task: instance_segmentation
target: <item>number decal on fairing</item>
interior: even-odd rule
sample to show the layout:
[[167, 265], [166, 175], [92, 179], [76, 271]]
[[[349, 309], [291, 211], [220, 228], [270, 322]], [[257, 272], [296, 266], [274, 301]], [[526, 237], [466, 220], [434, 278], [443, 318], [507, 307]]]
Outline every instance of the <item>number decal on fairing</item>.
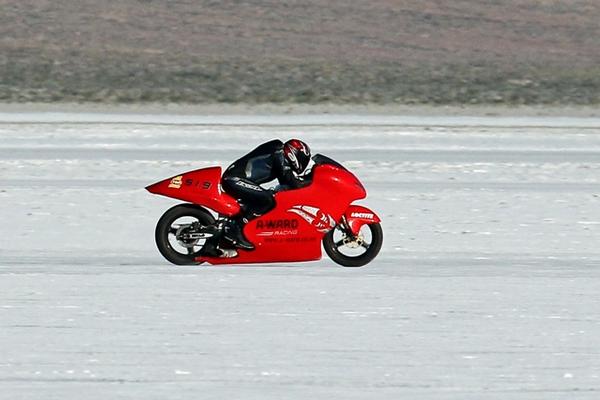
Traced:
[[202, 189], [207, 190], [211, 188], [212, 184], [210, 181], [194, 181], [193, 179], [189, 178], [185, 180], [185, 185], [188, 186], [193, 186]]

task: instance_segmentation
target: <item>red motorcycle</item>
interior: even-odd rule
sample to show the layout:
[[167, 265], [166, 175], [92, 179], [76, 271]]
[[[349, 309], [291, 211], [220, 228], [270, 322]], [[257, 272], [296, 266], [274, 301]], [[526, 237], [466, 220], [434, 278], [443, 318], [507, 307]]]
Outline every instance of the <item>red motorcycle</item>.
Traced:
[[[146, 188], [149, 192], [189, 202], [171, 207], [158, 221], [155, 232], [156, 243], [161, 254], [169, 261], [178, 265], [199, 264], [205, 262], [216, 264], [260, 263], [312, 261], [321, 259], [321, 241], [326, 252], [333, 261], [346, 267], [358, 267], [369, 263], [380, 251], [383, 239], [380, 218], [368, 208], [350, 203], [367, 196], [364, 187], [354, 175], [334, 160], [319, 154], [313, 157], [314, 165], [309, 175], [310, 184], [300, 189], [275, 191], [276, 208], [244, 225], [244, 236], [256, 246], [254, 250], [235, 249], [223, 236], [224, 227], [241, 209], [235, 198], [220, 190], [221, 167], [214, 167], [195, 170], [155, 183]], [[204, 256], [202, 249], [208, 239], [219, 244], [220, 256]]]

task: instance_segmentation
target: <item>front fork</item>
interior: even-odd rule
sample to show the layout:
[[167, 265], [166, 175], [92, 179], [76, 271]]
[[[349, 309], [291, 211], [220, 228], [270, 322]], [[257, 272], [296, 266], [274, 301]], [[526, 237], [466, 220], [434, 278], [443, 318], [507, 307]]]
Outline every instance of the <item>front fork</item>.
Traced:
[[351, 230], [346, 217], [347, 216], [343, 215], [340, 222], [338, 226], [342, 232], [343, 233], [349, 238], [354, 239], [356, 238], [356, 236]]
[[342, 217], [342, 223], [355, 238], [358, 235], [362, 226], [381, 222], [381, 219], [371, 210], [365, 207], [357, 205], [350, 205]]

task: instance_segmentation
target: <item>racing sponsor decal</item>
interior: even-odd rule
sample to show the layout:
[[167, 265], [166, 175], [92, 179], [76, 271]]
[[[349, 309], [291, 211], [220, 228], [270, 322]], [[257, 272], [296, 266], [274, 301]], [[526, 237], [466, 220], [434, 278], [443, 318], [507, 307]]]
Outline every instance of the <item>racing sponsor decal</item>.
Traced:
[[272, 235], [264, 237], [264, 242], [274, 244], [302, 244], [310, 242], [314, 242], [319, 239], [315, 236], [280, 236]]
[[374, 218], [374, 214], [373, 213], [359, 212], [352, 212], [350, 216], [354, 218], [372, 219]]
[[326, 232], [335, 227], [336, 223], [332, 216], [325, 213], [318, 208], [310, 206], [304, 205], [296, 205], [291, 208], [286, 211], [288, 211], [299, 215], [310, 224], [319, 232]]
[[255, 235], [258, 236], [263, 237], [284, 236], [295, 235], [299, 234], [297, 229], [292, 230], [286, 229], [288, 230], [284, 229], [282, 230], [270, 231], [260, 232]]
[[238, 180], [234, 182], [236, 183], [235, 184], [239, 186], [257, 191], [262, 191], [262, 188], [256, 185], [253, 185], [243, 181], [239, 180]]
[[257, 229], [293, 229], [297, 228], [299, 223], [297, 219], [287, 219], [267, 220], [263, 220], [261, 219], [257, 221], [256, 226]]
[[278, 236], [297, 235], [299, 222], [297, 219], [286, 219], [264, 220], [261, 219], [256, 222], [256, 229], [263, 231], [256, 234], [258, 236], [268, 237], [271, 236]]
[[172, 178], [168, 186], [168, 188], [171, 188], [180, 189], [182, 185], [182, 175]]

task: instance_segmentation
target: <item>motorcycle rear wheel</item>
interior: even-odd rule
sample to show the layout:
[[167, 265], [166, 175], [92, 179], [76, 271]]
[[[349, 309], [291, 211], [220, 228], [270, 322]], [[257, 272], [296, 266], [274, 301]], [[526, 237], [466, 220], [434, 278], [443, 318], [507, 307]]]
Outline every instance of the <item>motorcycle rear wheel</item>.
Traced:
[[[155, 231], [155, 239], [158, 249], [165, 259], [176, 265], [187, 265], [200, 264], [194, 259], [199, 256], [206, 239], [187, 240], [182, 238], [186, 229], [191, 230], [194, 224], [204, 227], [211, 225], [215, 222], [214, 217], [207, 211], [204, 208], [190, 204], [181, 204], [173, 207], [166, 211], [158, 221]], [[177, 223], [177, 221], [185, 221], [185, 223]]]
[[[366, 225], [363, 225], [358, 235], [353, 236], [339, 225], [327, 233], [323, 239], [323, 247], [330, 258], [335, 262], [346, 267], [360, 267], [366, 265], [376, 257], [380, 250], [383, 242], [383, 234], [381, 226], [378, 222]], [[344, 247], [352, 250], [357, 249], [364, 249], [364, 252], [357, 254], [348, 254], [344, 251]], [[368, 234], [369, 238], [365, 238]]]

